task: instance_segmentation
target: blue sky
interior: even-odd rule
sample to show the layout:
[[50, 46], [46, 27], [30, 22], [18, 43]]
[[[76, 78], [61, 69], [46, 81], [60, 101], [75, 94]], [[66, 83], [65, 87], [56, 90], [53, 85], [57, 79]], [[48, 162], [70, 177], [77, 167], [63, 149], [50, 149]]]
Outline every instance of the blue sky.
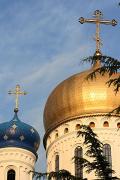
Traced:
[[81, 25], [78, 21], [79, 17], [91, 18], [94, 10], [99, 9], [103, 12], [105, 19], [116, 19], [118, 23], [117, 27], [107, 26], [102, 26], [101, 36], [103, 45], [102, 50], [103, 54], [118, 58], [119, 58], [119, 53], [120, 27], [119, 23], [120, 15], [120, 7], [118, 6], [119, 0], [20, 0], [18, 1], [14, 0], [0, 0], [0, 121], [3, 122], [11, 120], [13, 116], [14, 98], [7, 94], [8, 90], [13, 89], [19, 83], [23, 89], [28, 92], [28, 96], [20, 98], [20, 107], [19, 118], [23, 121], [32, 125], [37, 129], [41, 137], [41, 145], [39, 151], [39, 158], [36, 166], [36, 170], [45, 171], [45, 155], [42, 142], [42, 138], [44, 134], [43, 121], [43, 111], [46, 100], [50, 93], [55, 87], [59, 83], [71, 75], [79, 72], [89, 67], [90, 65], [80, 63], [83, 58], [94, 54], [95, 50], [95, 43], [93, 39], [95, 32], [95, 26], [88, 24]]

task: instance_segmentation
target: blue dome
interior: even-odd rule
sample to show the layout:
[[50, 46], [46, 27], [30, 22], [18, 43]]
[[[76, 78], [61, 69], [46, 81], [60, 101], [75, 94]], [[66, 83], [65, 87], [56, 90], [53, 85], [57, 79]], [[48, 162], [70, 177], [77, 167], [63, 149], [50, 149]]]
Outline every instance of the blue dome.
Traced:
[[36, 153], [39, 147], [40, 143], [40, 137], [37, 131], [31, 126], [19, 120], [16, 111], [15, 114], [12, 120], [8, 122], [2, 123], [0, 125], [0, 148], [13, 147], [17, 147], [22, 148], [28, 150], [32, 152], [37, 156], [37, 153]]

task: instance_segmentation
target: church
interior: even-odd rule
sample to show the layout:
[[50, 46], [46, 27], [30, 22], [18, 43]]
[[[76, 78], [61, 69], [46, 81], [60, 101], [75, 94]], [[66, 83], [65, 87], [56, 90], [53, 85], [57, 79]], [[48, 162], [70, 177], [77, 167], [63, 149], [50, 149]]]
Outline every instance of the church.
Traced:
[[[94, 172], [87, 174], [84, 169], [78, 169], [78, 165], [71, 158], [75, 156], [81, 157], [85, 155], [86, 148], [83, 144], [81, 137], [77, 137], [77, 133], [80, 129], [81, 125], [89, 125], [98, 136], [103, 145], [103, 151], [106, 158], [115, 172], [117, 177], [120, 177], [120, 170], [119, 165], [120, 159], [119, 155], [120, 151], [120, 131], [118, 130], [120, 127], [120, 120], [119, 115], [113, 114], [108, 118], [107, 114], [120, 105], [120, 96], [113, 91], [113, 86], [108, 87], [105, 83], [109, 80], [109, 76], [107, 73], [102, 77], [99, 73], [96, 78], [92, 80], [86, 80], [86, 77], [93, 71], [101, 66], [99, 59], [93, 65], [90, 69], [73, 75], [59, 84], [51, 93], [48, 98], [44, 110], [43, 117], [45, 132], [43, 142], [46, 153], [47, 163], [47, 172], [58, 171], [63, 169], [68, 170], [71, 174], [81, 178], [87, 178], [88, 180], [92, 180], [96, 178]], [[0, 180], [33, 180], [33, 174], [29, 172], [34, 171], [36, 161], [38, 157], [37, 153], [40, 143], [40, 137], [38, 132], [30, 125], [23, 122], [19, 119], [18, 112], [19, 108], [18, 103], [18, 99], [19, 95], [25, 95], [27, 92], [22, 92], [19, 85], [17, 85], [15, 91], [9, 91], [9, 94], [14, 94], [16, 97], [16, 105], [14, 111], [14, 116], [11, 121], [0, 124]], [[99, 57], [101, 55], [100, 46], [101, 43], [99, 34], [100, 24], [116, 26], [116, 21], [103, 20], [101, 17], [101, 12], [97, 9], [94, 13], [95, 18], [91, 19], [86, 19], [82, 17], [79, 20], [80, 23], [91, 23], [96, 24], [96, 48], [95, 55]], [[117, 78], [120, 73], [113, 75], [113, 78]]]

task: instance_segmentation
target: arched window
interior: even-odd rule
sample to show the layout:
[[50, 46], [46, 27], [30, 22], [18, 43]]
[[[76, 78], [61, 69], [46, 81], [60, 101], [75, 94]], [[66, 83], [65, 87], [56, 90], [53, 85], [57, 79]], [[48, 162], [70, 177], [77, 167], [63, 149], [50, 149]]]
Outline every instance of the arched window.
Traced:
[[81, 164], [80, 163], [79, 158], [80, 158], [84, 157], [83, 156], [83, 151], [82, 147], [78, 146], [79, 147], [76, 147], [74, 154], [77, 159], [78, 157], [78, 159], [75, 160], [75, 176], [79, 178], [83, 178], [83, 168]]
[[79, 130], [80, 128], [80, 124], [76, 124], [76, 130]]
[[117, 128], [120, 128], [120, 122], [118, 123], [117, 124]]
[[68, 128], [65, 128], [64, 130], [64, 134], [68, 133], [69, 129], [68, 131]]
[[55, 157], [55, 172], [58, 172], [59, 170], [59, 157], [58, 153]]
[[91, 127], [89, 128], [94, 128], [95, 127], [95, 123], [94, 122], [90, 122], [89, 126]]
[[105, 121], [103, 125], [105, 127], [109, 127], [109, 125], [108, 121]]
[[[106, 159], [109, 163], [111, 169], [112, 167], [112, 161], [111, 150], [111, 146], [108, 144], [104, 144], [103, 147], [103, 154], [106, 158]], [[109, 174], [110, 177], [112, 177], [112, 174]]]
[[8, 171], [7, 176], [7, 180], [15, 180], [15, 171], [12, 169]]
[[111, 152], [111, 146], [108, 144], [104, 144], [103, 147], [103, 153], [106, 158], [106, 159], [109, 163], [111, 168], [112, 165], [112, 161]]
[[58, 138], [59, 134], [58, 136], [58, 132], [56, 132], [55, 137], [55, 139]]

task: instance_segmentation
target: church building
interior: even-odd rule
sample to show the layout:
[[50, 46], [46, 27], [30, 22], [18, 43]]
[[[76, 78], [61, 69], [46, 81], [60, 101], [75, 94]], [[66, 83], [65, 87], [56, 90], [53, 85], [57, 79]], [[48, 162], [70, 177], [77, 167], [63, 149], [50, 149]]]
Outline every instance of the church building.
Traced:
[[[98, 59], [96, 63], [89, 69], [87, 70], [73, 75], [59, 84], [52, 92], [48, 98], [45, 106], [44, 113], [44, 124], [45, 128], [44, 145], [46, 150], [47, 160], [47, 169], [49, 172], [53, 171], [57, 171], [61, 169], [65, 169], [67, 170], [77, 177], [86, 178], [89, 180], [93, 180], [95, 177], [94, 173], [87, 174], [84, 169], [78, 168], [78, 164], [74, 162], [73, 157], [76, 156], [81, 157], [85, 156], [86, 148], [83, 144], [81, 137], [77, 137], [77, 131], [79, 131], [81, 125], [89, 125], [94, 131], [98, 136], [100, 140], [103, 144], [103, 151], [105, 156], [113, 170], [115, 170], [117, 177], [120, 177], [120, 170], [119, 165], [120, 159], [119, 155], [120, 151], [120, 131], [117, 129], [120, 128], [120, 120], [119, 115], [113, 114], [108, 118], [108, 113], [117, 108], [120, 104], [120, 98], [119, 93], [115, 94], [113, 85], [109, 87], [106, 83], [109, 79], [109, 74], [105, 73], [103, 76], [98, 73], [95, 79], [91, 80], [86, 80], [86, 77], [96, 69], [101, 67], [99, 56], [102, 55], [100, 49], [100, 39], [99, 28], [100, 24], [103, 24], [115, 26], [117, 24], [115, 20], [110, 21], [108, 20], [104, 20], [101, 18], [102, 14], [98, 9], [94, 13], [95, 18], [91, 19], [80, 18], [80, 23], [92, 23], [96, 24], [96, 50], [95, 55]], [[110, 77], [113, 79], [119, 77], [119, 73]]]
[[[46, 153], [47, 163], [47, 172], [56, 171], [56, 172], [63, 169], [68, 170], [71, 174], [81, 178], [86, 178], [89, 180], [96, 178], [94, 173], [87, 174], [84, 169], [78, 168], [78, 164], [74, 163], [73, 156], [81, 157], [85, 156], [86, 148], [81, 137], [77, 137], [77, 133], [80, 129], [81, 125], [89, 125], [98, 136], [103, 145], [103, 151], [105, 156], [113, 170], [116, 172], [116, 176], [120, 177], [120, 170], [119, 166], [120, 158], [119, 154], [120, 152], [120, 120], [119, 115], [113, 114], [108, 118], [107, 114], [120, 105], [120, 96], [114, 92], [114, 86], [107, 87], [106, 83], [109, 79], [109, 74], [105, 73], [102, 77], [99, 73], [94, 80], [86, 80], [86, 77], [97, 68], [101, 67], [99, 56], [102, 54], [100, 50], [100, 42], [99, 29], [100, 24], [112, 25], [116, 26], [116, 21], [103, 20], [101, 17], [102, 13], [97, 9], [94, 13], [95, 18], [91, 19], [80, 18], [80, 23], [91, 23], [96, 24], [96, 47], [95, 56], [98, 56], [97, 60], [90, 69], [73, 75], [59, 84], [51, 93], [48, 98], [44, 110], [44, 121], [45, 133], [43, 141]], [[33, 174], [29, 172], [34, 171], [36, 159], [38, 158], [37, 153], [40, 143], [40, 138], [38, 132], [30, 125], [26, 124], [18, 118], [18, 96], [27, 94], [22, 92], [19, 85], [17, 85], [15, 91], [9, 91], [9, 94], [13, 94], [16, 95], [16, 106], [14, 110], [14, 117], [9, 121], [0, 124], [0, 180], [33, 180]], [[120, 75], [119, 73], [112, 76], [112, 78], [116, 78]]]

